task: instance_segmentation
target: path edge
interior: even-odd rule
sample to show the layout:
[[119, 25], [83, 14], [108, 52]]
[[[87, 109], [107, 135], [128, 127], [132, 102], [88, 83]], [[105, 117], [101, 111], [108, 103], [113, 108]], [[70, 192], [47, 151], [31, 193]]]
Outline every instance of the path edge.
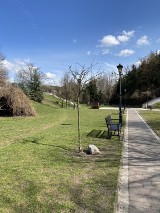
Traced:
[[126, 126], [124, 132], [124, 138], [122, 142], [123, 142], [122, 155], [119, 172], [118, 182], [117, 193], [117, 198], [114, 210], [114, 213], [128, 213], [129, 205], [129, 200], [128, 183], [128, 111], [127, 109], [126, 120]]
[[149, 130], [157, 140], [159, 143], [160, 141], [160, 137], [158, 135], [149, 125], [139, 113], [139, 110], [136, 110], [137, 113], [140, 118], [144, 123]]

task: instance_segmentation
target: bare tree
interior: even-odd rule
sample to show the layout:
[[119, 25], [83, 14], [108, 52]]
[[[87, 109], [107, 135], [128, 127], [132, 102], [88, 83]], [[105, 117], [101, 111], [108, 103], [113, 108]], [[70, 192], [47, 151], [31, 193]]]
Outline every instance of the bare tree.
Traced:
[[[80, 114], [79, 105], [80, 95], [82, 91], [82, 90], [88, 81], [89, 81], [95, 78], [95, 77], [100, 75], [99, 71], [96, 75], [92, 76], [92, 70], [92, 69], [94, 65], [92, 64], [88, 67], [87, 67], [84, 65], [77, 64], [81, 67], [79, 69], [77, 68], [72, 68], [72, 66], [69, 67], [69, 69], [73, 77], [75, 82], [76, 82], [77, 88], [76, 87], [77, 100], [77, 104], [78, 120], [78, 148], [79, 152], [83, 152], [82, 144], [81, 144], [80, 127]], [[89, 75], [90, 73], [91, 75]]]
[[65, 73], [61, 80], [62, 89], [61, 90], [61, 96], [64, 100], [65, 98], [66, 105], [66, 109], [68, 106], [68, 101], [71, 97], [71, 92], [70, 88], [71, 76], [69, 72], [68, 72], [66, 73]]
[[112, 72], [111, 74], [105, 73], [97, 80], [97, 84], [98, 90], [102, 92], [103, 96], [108, 103], [111, 98], [113, 93], [114, 87], [114, 82]]
[[71, 73], [72, 72], [68, 72], [66, 73], [65, 73], [61, 80], [61, 86], [62, 84], [61, 89], [61, 98], [65, 99], [66, 105], [66, 109], [68, 106], [68, 101], [70, 101], [75, 102], [77, 98], [76, 97], [76, 93], [77, 87], [74, 79]]

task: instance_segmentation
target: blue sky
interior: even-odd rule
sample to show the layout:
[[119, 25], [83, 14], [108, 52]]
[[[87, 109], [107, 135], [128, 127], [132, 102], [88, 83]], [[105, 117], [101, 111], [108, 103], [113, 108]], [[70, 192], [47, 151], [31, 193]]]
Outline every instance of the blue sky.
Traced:
[[126, 67], [138, 62], [142, 58], [146, 56], [152, 51], [160, 51], [160, 15], [159, 11], [160, 7], [160, 0], [136, 0], [132, 1], [126, 0], [0, 0], [0, 18], [1, 22], [0, 29], [0, 50], [6, 57], [5, 65], [9, 70], [11, 79], [14, 79], [14, 76], [18, 69], [26, 63], [33, 63], [51, 78], [52, 82], [57, 83], [63, 74], [68, 71], [70, 65], [76, 66], [76, 62], [88, 66], [94, 61], [98, 65], [97, 69], [101, 68], [102, 71], [109, 72], [116, 71], [116, 66], [120, 63]]

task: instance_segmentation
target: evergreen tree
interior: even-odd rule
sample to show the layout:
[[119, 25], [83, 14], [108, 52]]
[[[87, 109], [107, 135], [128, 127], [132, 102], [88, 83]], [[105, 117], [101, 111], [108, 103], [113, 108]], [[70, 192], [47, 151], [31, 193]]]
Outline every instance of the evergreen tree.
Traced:
[[1, 85], [5, 84], [7, 79], [8, 79], [8, 72], [4, 65], [4, 62], [5, 58], [3, 54], [1, 52], [0, 54], [0, 85]]
[[98, 91], [96, 81], [96, 79], [92, 79], [89, 83], [87, 87], [87, 89], [90, 99], [90, 103], [94, 102], [98, 102]]
[[41, 103], [43, 99], [43, 93], [41, 87], [40, 73], [39, 73], [37, 68], [35, 69], [34, 70], [32, 75], [32, 79], [29, 83], [28, 81], [29, 85], [28, 83], [29, 95], [29, 97], [33, 100], [37, 102], [40, 102]]
[[43, 99], [43, 94], [41, 86], [41, 80], [42, 76], [39, 70], [40, 69], [36, 67], [32, 64], [28, 64], [26, 67], [27, 68], [23, 68], [18, 72], [17, 77], [17, 83], [19, 86], [25, 93], [30, 99], [41, 103]]
[[[146, 57], [142, 59], [141, 58], [140, 65], [138, 66], [132, 65], [132, 67], [131, 68], [127, 70], [127, 74], [122, 76], [122, 93], [125, 88], [127, 92], [126, 92], [125, 96], [127, 103], [127, 104], [134, 105], [140, 105], [145, 102], [155, 97], [160, 97], [160, 52], [155, 52], [157, 53], [151, 53]], [[116, 85], [114, 93], [112, 97], [112, 103], [114, 102], [118, 103], [119, 89], [119, 81]], [[123, 92], [122, 95], [124, 95]]]

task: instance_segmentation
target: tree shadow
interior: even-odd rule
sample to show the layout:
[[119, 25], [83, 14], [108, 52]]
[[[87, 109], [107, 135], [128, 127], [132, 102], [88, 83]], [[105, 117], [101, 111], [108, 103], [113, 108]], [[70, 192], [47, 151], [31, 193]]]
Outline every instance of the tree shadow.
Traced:
[[73, 125], [69, 123], [64, 123], [60, 125], [63, 125], [66, 126], [64, 125], [68, 126], [69, 125]]
[[45, 137], [38, 138], [32, 137], [34, 138], [27, 138], [22, 140], [21, 143], [23, 144], [27, 143], [31, 143], [44, 146], [53, 147], [62, 149], [66, 151], [71, 151], [71, 149], [66, 146], [51, 144], [41, 143], [40, 140], [41, 140]]

